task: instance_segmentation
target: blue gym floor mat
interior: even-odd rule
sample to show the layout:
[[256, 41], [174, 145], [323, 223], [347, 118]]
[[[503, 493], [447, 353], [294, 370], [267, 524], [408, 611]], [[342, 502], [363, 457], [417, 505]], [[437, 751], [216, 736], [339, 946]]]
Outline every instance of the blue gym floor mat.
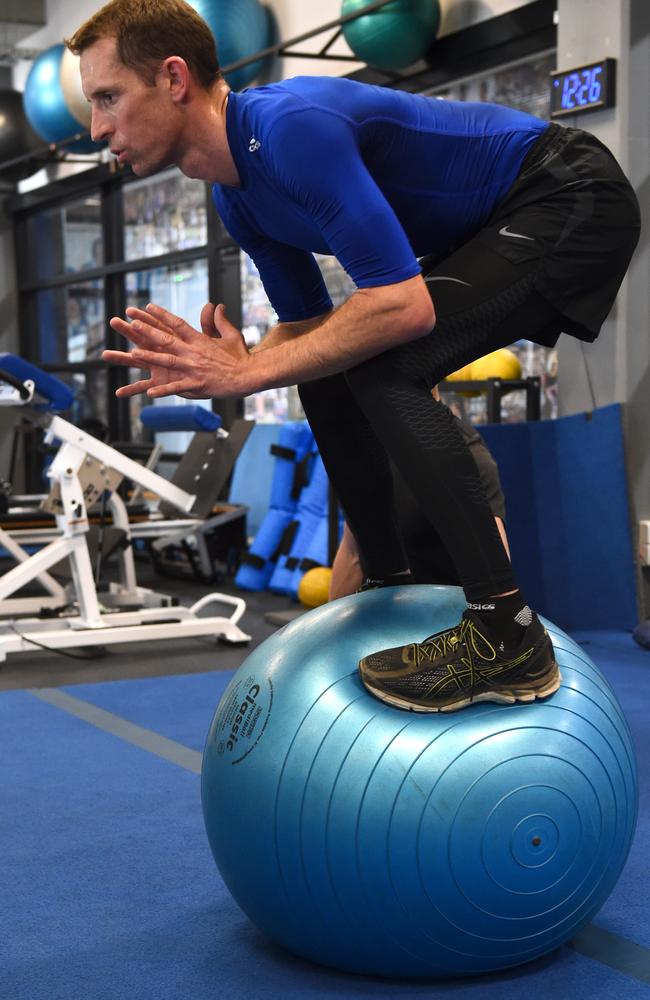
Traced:
[[[393, 998], [446, 995], [498, 1000], [555, 993], [568, 998], [650, 997], [650, 941], [647, 862], [650, 831], [648, 704], [645, 684], [650, 654], [636, 647], [629, 635], [594, 633], [577, 637], [613, 683], [635, 736], [641, 774], [641, 813], [635, 844], [620, 882], [594, 923], [604, 934], [590, 936], [599, 958], [589, 957], [590, 941], [579, 941], [533, 963], [505, 973], [454, 982], [398, 982], [345, 975], [298, 960], [263, 939], [232, 900], [214, 866], [203, 829], [198, 775], [93, 725], [26, 691], [0, 694], [0, 752], [3, 763], [0, 844], [3, 859], [2, 936], [0, 943], [0, 995], [11, 1000], [96, 1000], [138, 997], [142, 1000], [220, 1000], [244, 993], [250, 998], [382, 996]], [[199, 752], [217, 702], [230, 676], [229, 672], [67, 687], [65, 695]]]

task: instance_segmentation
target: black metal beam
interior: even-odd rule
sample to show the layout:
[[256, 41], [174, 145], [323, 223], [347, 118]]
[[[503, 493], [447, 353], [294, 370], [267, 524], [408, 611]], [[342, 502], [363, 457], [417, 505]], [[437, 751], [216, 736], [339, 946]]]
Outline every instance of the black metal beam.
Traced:
[[[230, 321], [241, 330], [242, 314], [240, 264], [240, 249], [229, 236], [217, 212], [211, 197], [208, 196], [207, 217], [208, 268], [209, 298], [213, 304], [224, 303]], [[220, 415], [225, 429], [229, 429], [235, 420], [244, 415], [244, 404], [241, 398], [225, 399], [212, 399], [212, 410]]]
[[[69, 272], [35, 282], [29, 280], [19, 285], [21, 291], [30, 292], [82, 283], [100, 278], [105, 278], [126, 273], [171, 267], [177, 264], [183, 264], [194, 260], [205, 259], [208, 249], [206, 245], [174, 251], [156, 256], [131, 260], [118, 260], [96, 268], [75, 272], [73, 280]], [[209, 249], [216, 250], [223, 248], [228, 249], [234, 245], [231, 237], [223, 237]]]
[[49, 203], [81, 195], [87, 191], [94, 190], [99, 186], [119, 176], [129, 178], [133, 176], [129, 168], [118, 167], [116, 161], [94, 165], [83, 171], [59, 179], [35, 189], [21, 194], [15, 193], [9, 196], [4, 203], [7, 211], [12, 214], [16, 214], [42, 208]]
[[[124, 340], [108, 325], [108, 320], [115, 315], [124, 316], [126, 305], [124, 281], [121, 273], [114, 269], [116, 264], [122, 262], [124, 257], [123, 195], [121, 179], [115, 178], [103, 185], [101, 204], [101, 216], [105, 264], [112, 268], [99, 275], [104, 278], [104, 312], [105, 348], [110, 349], [124, 349]], [[116, 397], [116, 388], [128, 382], [129, 370], [116, 365], [104, 366], [107, 374], [107, 398], [106, 405], [111, 436], [127, 441], [131, 439], [130, 415], [130, 400]]]

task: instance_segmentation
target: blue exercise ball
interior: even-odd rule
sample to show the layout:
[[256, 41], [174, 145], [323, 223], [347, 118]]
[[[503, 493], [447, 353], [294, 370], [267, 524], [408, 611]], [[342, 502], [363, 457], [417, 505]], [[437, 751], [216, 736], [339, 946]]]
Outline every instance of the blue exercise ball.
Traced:
[[[61, 69], [65, 48], [64, 44], [57, 44], [43, 51], [34, 61], [26, 81], [23, 97], [25, 113], [33, 129], [48, 143], [55, 143], [87, 130], [86, 126], [73, 115], [66, 102], [61, 80]], [[89, 136], [65, 147], [69, 150], [81, 153], [89, 153], [101, 148], [101, 144], [93, 143]]]
[[579, 645], [548, 623], [562, 672], [562, 688], [548, 699], [525, 705], [478, 704], [454, 713], [420, 714], [389, 707], [366, 692], [357, 676], [357, 660], [372, 651], [405, 643], [457, 622], [465, 604], [458, 588], [412, 586], [371, 591], [333, 602], [300, 617], [257, 647], [233, 678], [218, 707], [207, 738], [202, 769], [202, 802], [209, 841], [223, 880], [242, 909], [267, 936], [303, 958], [350, 972], [401, 978], [457, 977], [505, 969], [544, 955], [565, 942], [593, 917], [614, 887], [630, 849], [637, 813], [637, 772], [629, 728], [610, 685]]
[[[220, 66], [224, 67], [254, 54], [271, 45], [271, 20], [268, 10], [257, 0], [187, 0], [190, 4], [206, 22], [214, 35], [217, 45], [217, 52]], [[260, 60], [225, 75], [226, 81], [232, 89], [239, 90], [245, 87], [261, 73], [265, 60]]]
[[[380, 69], [395, 70], [407, 67], [426, 55], [436, 36], [440, 22], [440, 9], [438, 0], [396, 0], [370, 13], [346, 22], [343, 26], [343, 35], [354, 54], [369, 65]], [[342, 0], [341, 16], [356, 13], [369, 5], [367, 0]]]

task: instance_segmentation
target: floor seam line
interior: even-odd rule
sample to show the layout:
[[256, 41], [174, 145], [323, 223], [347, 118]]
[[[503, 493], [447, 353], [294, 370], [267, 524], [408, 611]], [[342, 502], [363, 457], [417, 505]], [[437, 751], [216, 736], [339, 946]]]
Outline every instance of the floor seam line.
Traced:
[[187, 770], [195, 774], [201, 774], [202, 753], [178, 742], [132, 722], [124, 718], [56, 688], [48, 689], [26, 689], [30, 695], [128, 743]]

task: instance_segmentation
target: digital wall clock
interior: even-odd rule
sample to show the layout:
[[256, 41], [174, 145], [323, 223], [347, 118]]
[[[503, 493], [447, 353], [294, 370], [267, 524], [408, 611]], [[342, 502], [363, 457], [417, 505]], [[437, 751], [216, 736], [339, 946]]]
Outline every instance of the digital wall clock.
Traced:
[[616, 60], [612, 58], [606, 59], [568, 70], [556, 71], [551, 74], [550, 114], [551, 119], [615, 106], [615, 76]]

